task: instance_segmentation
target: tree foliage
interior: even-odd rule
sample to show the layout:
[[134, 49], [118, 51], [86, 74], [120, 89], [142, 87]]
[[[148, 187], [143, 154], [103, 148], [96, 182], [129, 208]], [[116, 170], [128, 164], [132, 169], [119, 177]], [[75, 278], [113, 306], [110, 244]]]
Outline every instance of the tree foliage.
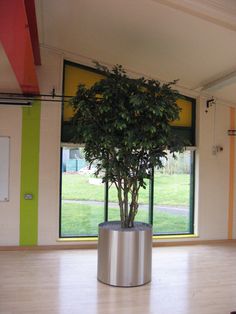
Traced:
[[153, 167], [162, 167], [163, 160], [166, 156], [167, 148], [171, 153], [182, 151], [185, 144], [173, 131], [169, 123], [179, 118], [180, 108], [175, 104], [180, 94], [172, 88], [176, 81], [164, 84], [156, 80], [142, 78], [130, 78], [121, 65], [116, 65], [110, 70], [106, 67], [97, 64], [97, 68], [104, 73], [104, 78], [89, 88], [83, 85], [79, 85], [76, 95], [71, 101], [74, 111], [72, 120], [74, 139], [74, 143], [83, 143], [85, 147], [85, 158], [90, 164], [96, 163], [97, 170], [96, 174], [102, 174], [103, 182], [109, 182], [116, 185], [119, 203], [121, 223], [122, 227], [132, 227], [138, 208], [138, 193], [140, 188], [146, 188], [145, 178], [151, 178]]

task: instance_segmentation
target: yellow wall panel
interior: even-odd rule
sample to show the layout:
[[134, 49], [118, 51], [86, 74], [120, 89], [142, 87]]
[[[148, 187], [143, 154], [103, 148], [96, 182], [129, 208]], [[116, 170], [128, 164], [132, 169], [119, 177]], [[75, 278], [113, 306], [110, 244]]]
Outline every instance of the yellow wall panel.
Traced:
[[187, 127], [191, 127], [192, 125], [192, 104], [190, 100], [182, 99], [178, 99], [177, 102], [178, 105], [181, 109], [180, 115], [180, 119], [175, 121], [170, 125], [174, 126]]
[[[77, 86], [80, 84], [83, 84], [87, 86], [87, 87], [91, 87], [95, 82], [105, 77], [100, 74], [75, 66], [66, 64], [65, 66], [64, 79], [64, 95], [75, 95], [77, 90]], [[67, 103], [65, 103], [64, 106], [63, 117], [64, 121], [68, 121], [71, 117], [73, 114], [73, 110], [71, 106]]]
[[[88, 69], [81, 67], [76, 66], [69, 64], [65, 64], [64, 79], [64, 95], [75, 95], [77, 90], [77, 86], [80, 84], [84, 84], [88, 87], [90, 87], [97, 81], [103, 78], [104, 76]], [[180, 119], [173, 122], [171, 125], [179, 127], [192, 127], [192, 105], [191, 101], [184, 99], [179, 99], [177, 102], [178, 106], [181, 108]], [[63, 119], [64, 121], [68, 121], [73, 114], [73, 110], [71, 106], [67, 103], [64, 104]]]

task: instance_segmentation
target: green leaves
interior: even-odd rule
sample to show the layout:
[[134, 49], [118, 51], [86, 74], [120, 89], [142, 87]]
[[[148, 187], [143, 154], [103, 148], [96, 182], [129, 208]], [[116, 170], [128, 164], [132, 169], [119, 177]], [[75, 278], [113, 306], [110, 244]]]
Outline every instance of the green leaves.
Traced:
[[[137, 204], [138, 189], [145, 186], [144, 178], [150, 178], [152, 168], [157, 166], [161, 168], [166, 149], [173, 151], [181, 151], [185, 144], [174, 135], [170, 123], [179, 118], [180, 109], [175, 102], [179, 96], [178, 92], [172, 89], [175, 82], [171, 82], [163, 85], [157, 80], [149, 80], [142, 78], [135, 79], [128, 77], [125, 71], [121, 65], [116, 65], [110, 71], [107, 67], [97, 64], [98, 71], [103, 71], [106, 77], [89, 88], [79, 84], [76, 96], [70, 101], [74, 111], [72, 120], [74, 139], [75, 144], [82, 141], [85, 145], [85, 156], [88, 162], [92, 163], [96, 161], [98, 172], [103, 176], [103, 180], [116, 183], [121, 198], [121, 190], [131, 193], [136, 193], [134, 204]], [[128, 215], [133, 219], [135, 214]], [[121, 212], [121, 217], [126, 216]], [[121, 199], [120, 204], [125, 201]], [[137, 211], [137, 206], [133, 210]]]

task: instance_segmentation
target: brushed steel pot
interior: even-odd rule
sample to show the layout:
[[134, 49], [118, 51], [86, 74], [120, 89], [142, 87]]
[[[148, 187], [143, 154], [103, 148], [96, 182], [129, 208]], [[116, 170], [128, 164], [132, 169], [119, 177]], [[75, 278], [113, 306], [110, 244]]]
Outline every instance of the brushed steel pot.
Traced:
[[106, 222], [99, 224], [98, 255], [98, 262], [97, 277], [99, 281], [109, 285], [125, 287], [130, 287], [143, 285], [151, 281], [152, 255], [152, 226], [146, 223], [136, 222], [134, 228], [126, 228], [124, 229], [120, 227], [120, 222], [116, 221]]

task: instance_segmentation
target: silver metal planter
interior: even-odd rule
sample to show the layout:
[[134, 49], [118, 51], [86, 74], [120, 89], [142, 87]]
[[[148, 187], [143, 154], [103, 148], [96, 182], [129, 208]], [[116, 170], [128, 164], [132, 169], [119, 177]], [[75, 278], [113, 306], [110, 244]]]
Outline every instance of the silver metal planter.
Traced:
[[120, 222], [106, 222], [99, 225], [98, 257], [98, 270], [97, 274], [98, 280], [106, 284], [116, 286], [129, 287], [143, 285], [151, 281], [152, 253], [152, 226], [146, 223], [136, 222], [134, 228], [130, 228], [122, 229], [120, 226]]

